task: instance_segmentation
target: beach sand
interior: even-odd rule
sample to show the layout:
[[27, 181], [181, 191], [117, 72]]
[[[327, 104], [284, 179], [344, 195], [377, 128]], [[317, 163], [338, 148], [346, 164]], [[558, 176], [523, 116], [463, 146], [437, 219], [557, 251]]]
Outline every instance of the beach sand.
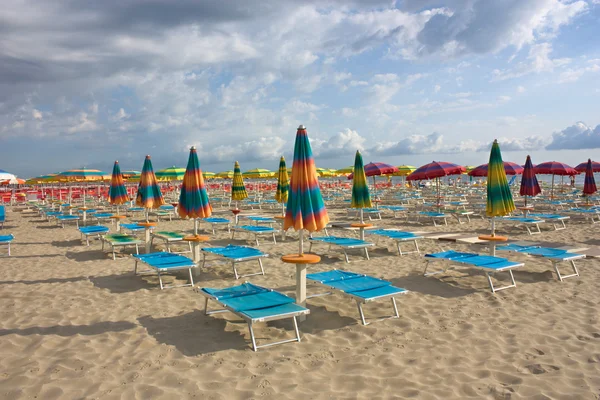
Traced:
[[[188, 287], [160, 291], [156, 276], [134, 276], [131, 256], [120, 256], [114, 262], [96, 240], [86, 248], [74, 226], [57, 227], [32, 212], [9, 212], [4, 232], [16, 235], [10, 258], [0, 258], [0, 399], [238, 399], [261, 398], [293, 399], [370, 398], [469, 399], [600, 399], [600, 261], [592, 258], [578, 262], [581, 276], [558, 282], [547, 260], [509, 255], [504, 257], [525, 261], [525, 267], [514, 271], [518, 287], [492, 294], [484, 274], [466, 267], [433, 277], [422, 277], [424, 258], [414, 254], [398, 257], [393, 242], [381, 242], [367, 262], [359, 253], [350, 253], [351, 264], [345, 264], [340, 251], [324, 255], [321, 263], [309, 267], [309, 273], [336, 268], [382, 277], [411, 292], [397, 299], [401, 317], [361, 326], [355, 302], [338, 295], [309, 299], [310, 316], [300, 324], [302, 342], [251, 351], [247, 325], [231, 314], [203, 315], [203, 298]], [[274, 244], [262, 241], [260, 248], [272, 256], [264, 262], [266, 275], [246, 279], [294, 296], [295, 268], [280, 261], [281, 255], [297, 252], [297, 236], [294, 232], [284, 243]], [[546, 225], [542, 235], [528, 236], [524, 230], [509, 230], [509, 238], [590, 246], [599, 244], [600, 225], [572, 221], [564, 231], [550, 231]], [[488, 233], [488, 222], [476, 218], [471, 224], [442, 226], [418, 225], [386, 217], [376, 225], [422, 231]], [[228, 264], [213, 264], [199, 273], [196, 286], [223, 287], [238, 284]], [[257, 340], [265, 342], [293, 336], [291, 320], [256, 325]], [[483, 247], [426, 239], [420, 243], [423, 253], [451, 249], [485, 251]], [[367, 316], [386, 316], [391, 312], [389, 301], [366, 305]], [[159, 222], [160, 230], [191, 230], [191, 221]], [[217, 244], [229, 243], [223, 230], [212, 236]], [[240, 264], [241, 272], [256, 269], [255, 263]], [[323, 256], [326, 247], [322, 246], [314, 249]], [[184, 272], [176, 280], [185, 283]], [[309, 294], [320, 290], [309, 286]], [[233, 243], [252, 243], [236, 239]]]

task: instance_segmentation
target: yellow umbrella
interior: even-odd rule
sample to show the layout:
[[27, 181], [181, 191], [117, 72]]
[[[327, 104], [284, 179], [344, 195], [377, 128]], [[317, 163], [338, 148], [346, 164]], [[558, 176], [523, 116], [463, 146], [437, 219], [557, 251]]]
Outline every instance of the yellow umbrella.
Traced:
[[228, 179], [232, 179], [234, 174], [234, 171], [230, 170], [229, 171], [225, 171], [219, 172], [214, 176], [217, 178]]
[[418, 168], [415, 167], [410, 165], [400, 165], [402, 166], [397, 166], [398, 170], [390, 175], [392, 176], [407, 176]]
[[275, 177], [275, 173], [271, 171], [264, 169], [257, 168], [246, 171], [242, 174], [244, 178], [254, 179]]

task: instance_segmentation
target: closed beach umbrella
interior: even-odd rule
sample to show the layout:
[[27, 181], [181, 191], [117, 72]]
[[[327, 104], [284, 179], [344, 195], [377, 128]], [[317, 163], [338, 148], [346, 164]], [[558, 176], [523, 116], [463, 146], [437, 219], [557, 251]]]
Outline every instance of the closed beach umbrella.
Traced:
[[541, 191], [530, 156], [528, 154], [525, 164], [521, 182], [520, 191], [520, 195], [525, 197], [525, 206], [527, 206], [527, 197], [533, 197], [542, 192]]
[[151, 160], [148, 154], [145, 159], [141, 175], [136, 198], [136, 205], [146, 208], [146, 219], [148, 222], [148, 209], [155, 209], [165, 204], [161, 191], [158, 185], [156, 177], [153, 170]]
[[288, 201], [289, 183], [289, 179], [285, 160], [283, 155], [280, 160], [278, 172], [277, 191], [276, 189], [275, 198], [278, 203], [281, 203], [284, 208], [282, 210], [282, 214], [286, 213], [285, 212], [285, 205]]
[[593, 162], [589, 158], [588, 160], [587, 167], [585, 173], [585, 178], [584, 183], [583, 194], [586, 195], [586, 203], [587, 201], [587, 197], [595, 193], [596, 193], [597, 189], [594, 176], [593, 166]]
[[[578, 164], [574, 169], [579, 172], [582, 173], [586, 172], [590, 160], [588, 158], [588, 161], [583, 163]], [[592, 167], [593, 173], [600, 172], [600, 162], [591, 161]]]
[[329, 221], [328, 215], [320, 192], [316, 170], [311, 148], [306, 129], [303, 125], [300, 125], [297, 131], [295, 142], [292, 174], [290, 184], [290, 189], [283, 229], [286, 230], [291, 227], [300, 232], [299, 249], [299, 254], [303, 255], [303, 231], [315, 232], [324, 229]]
[[127, 202], [130, 200], [125, 186], [123, 177], [120, 168], [118, 161], [115, 161], [113, 168], [109, 190], [108, 197], [108, 202], [113, 205], [117, 205], [117, 216], [118, 214], [118, 206]]
[[360, 222], [364, 224], [363, 208], [367, 208], [372, 207], [372, 204], [369, 192], [366, 175], [365, 173], [362, 156], [358, 150], [355, 157], [355, 162], [353, 174], [353, 179], [351, 203], [351, 208], [360, 208]]
[[506, 216], [515, 210], [515, 206], [505, 170], [502, 160], [500, 149], [497, 140], [494, 140], [490, 154], [488, 169], [487, 192], [487, 196], [486, 215], [492, 218], [492, 236], [495, 236], [495, 229], [494, 218], [498, 216]]
[[578, 171], [566, 164], [554, 161], [549, 162], [545, 162], [537, 165], [534, 168], [536, 174], [545, 174], [552, 175], [551, 194], [551, 198], [553, 198], [553, 194], [554, 182], [555, 175], [564, 176], [570, 176], [577, 175]]
[[236, 210], [237, 208], [237, 201], [245, 200], [248, 196], [244, 183], [242, 174], [241, 172], [239, 163], [236, 160], [234, 167], [233, 180], [231, 190], [231, 199], [236, 202]]
[[206, 218], [211, 216], [212, 212], [212, 208], [210, 204], [198, 158], [196, 147], [191, 147], [187, 167], [183, 179], [183, 183], [179, 199], [178, 213], [181, 218], [189, 217], [195, 219], [194, 224], [194, 235], [198, 234], [197, 218]]
[[184, 168], [181, 168], [173, 166], [168, 168], [157, 171], [155, 174], [158, 181], [178, 181], [182, 180], [186, 171]]
[[[504, 168], [506, 175], [518, 175], [523, 173], [524, 168], [519, 165], [515, 163], [509, 162], [503, 162]], [[488, 168], [489, 164], [483, 164], [474, 168], [470, 171], [468, 171], [468, 175], [478, 177], [488, 177]]]

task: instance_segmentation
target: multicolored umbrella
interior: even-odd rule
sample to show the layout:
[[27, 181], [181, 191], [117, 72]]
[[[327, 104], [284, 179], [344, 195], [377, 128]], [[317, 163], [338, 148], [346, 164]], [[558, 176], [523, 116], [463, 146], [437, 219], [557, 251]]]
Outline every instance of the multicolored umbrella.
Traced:
[[130, 201], [124, 182], [123, 178], [118, 161], [115, 161], [111, 178], [111, 183], [109, 188], [108, 199], [109, 203], [117, 206], [117, 215], [118, 213], [118, 206], [127, 202]]
[[[368, 177], [381, 175], [385, 175], [392, 174], [398, 171], [397, 167], [387, 164], [379, 162], [372, 162], [365, 165], [364, 168], [365, 173]], [[348, 175], [348, 179], [353, 179], [353, 174]]]
[[319, 177], [330, 177], [334, 176], [334, 173], [331, 171], [333, 170], [322, 168], [316, 168], [316, 172]]
[[530, 156], [528, 154], [526, 161], [521, 181], [520, 191], [520, 195], [525, 197], [525, 206], [527, 206], [527, 197], [533, 197], [542, 192], [541, 191]]
[[584, 184], [583, 193], [586, 197], [586, 203], [589, 196], [597, 192], [597, 189], [594, 176], [593, 166], [593, 162], [588, 158], [587, 168], [586, 168]]
[[266, 169], [255, 168], [250, 170], [246, 171], [242, 174], [244, 178], [255, 179], [266, 178], [270, 178], [275, 176], [275, 173]]
[[293, 169], [290, 185], [290, 189], [283, 229], [286, 230], [291, 227], [300, 232], [299, 247], [299, 254], [303, 255], [303, 231], [315, 232], [324, 229], [329, 221], [329, 217], [320, 192], [316, 170], [311, 148], [306, 129], [303, 125], [300, 125], [297, 131], [294, 150]]
[[[505, 174], [508, 175], [518, 175], [523, 173], [524, 168], [519, 165], [515, 163], [509, 162], [503, 162]], [[483, 164], [474, 168], [470, 171], [468, 171], [468, 175], [478, 177], [484, 177], [488, 176], [488, 164]]]
[[121, 172], [124, 179], [128, 179], [129, 177], [137, 175], [141, 175], [141, 171], [131, 170], [126, 170], [128, 171], [123, 171]]
[[397, 166], [397, 171], [391, 174], [393, 176], [407, 176], [411, 173], [415, 171], [417, 168], [413, 166], [409, 165], [400, 165], [402, 166]]
[[545, 162], [537, 165], [534, 168], [536, 174], [547, 174], [552, 175], [551, 198], [553, 198], [554, 181], [555, 175], [564, 176], [573, 176], [580, 173], [573, 168], [566, 164], [554, 161], [549, 162]]
[[178, 181], [182, 180], [186, 171], [184, 168], [183, 168], [173, 166], [168, 168], [157, 171], [155, 175], [158, 181]]
[[[497, 140], [494, 140], [490, 154], [489, 162], [487, 186], [487, 195], [486, 216], [493, 218], [499, 216], [506, 216], [516, 209], [506, 175], [505, 169], [503, 164], [500, 149]], [[494, 219], [492, 219], [492, 236], [495, 234], [494, 229]]]
[[62, 180], [74, 182], [80, 182], [99, 181], [104, 179], [107, 174], [102, 171], [94, 169], [89, 169], [84, 167], [82, 168], [69, 170], [57, 174], [57, 178]]
[[243, 180], [242, 174], [241, 172], [239, 163], [236, 161], [234, 165], [234, 169], [233, 180], [231, 190], [231, 199], [236, 202], [236, 210], [237, 208], [237, 201], [245, 200], [248, 196]]
[[369, 192], [365, 170], [364, 169], [362, 156], [358, 150], [355, 157], [355, 162], [353, 174], [354, 178], [353, 179], [351, 203], [351, 208], [360, 208], [360, 222], [364, 224], [363, 208], [368, 208], [372, 207], [372, 204]]
[[339, 175], [347, 175], [353, 173], [354, 169], [354, 166], [348, 166], [350, 167], [343, 168], [336, 170], [336, 173]]
[[194, 235], [198, 235], [198, 226], [196, 218], [206, 218], [212, 216], [212, 208], [210, 204], [203, 177], [200, 167], [196, 147], [191, 146], [187, 167], [184, 174], [183, 183], [179, 199], [178, 213], [181, 218], [189, 217], [195, 219], [194, 228]]
[[[577, 165], [574, 169], [579, 172], [582, 173], [586, 172], [589, 161], [588, 159], [588, 162], [581, 163]], [[592, 161], [592, 169], [594, 173], [599, 172], [600, 172], [600, 162], [596, 162]]]
[[138, 188], [136, 199], [136, 205], [146, 208], [146, 220], [148, 220], [148, 209], [155, 209], [165, 204], [165, 202], [160, 189], [158, 185], [156, 177], [153, 170], [151, 160], [148, 154], [145, 159]]
[[26, 180], [18, 178], [12, 178], [14, 179], [9, 179], [1, 181], [0, 182], [1, 185], [22, 185], [26, 183]]
[[439, 162], [433, 161], [433, 162], [422, 166], [418, 168], [406, 178], [408, 181], [436, 179], [437, 193], [437, 197], [438, 207], [440, 204], [441, 199], [440, 188], [440, 183], [439, 178], [451, 175], [460, 175], [466, 171], [465, 167], [455, 164], [447, 162]]
[[289, 184], [289, 179], [285, 160], [283, 156], [280, 159], [278, 174], [277, 189], [275, 194], [275, 198], [277, 202], [281, 203], [284, 208], [282, 210], [282, 215], [285, 215], [285, 204], [288, 200]]

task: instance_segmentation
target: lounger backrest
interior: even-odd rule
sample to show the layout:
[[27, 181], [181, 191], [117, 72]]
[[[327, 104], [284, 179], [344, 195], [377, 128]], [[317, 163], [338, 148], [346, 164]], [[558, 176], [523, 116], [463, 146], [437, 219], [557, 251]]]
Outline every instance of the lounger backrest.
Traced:
[[0, 221], [4, 221], [6, 216], [5, 206], [4, 205], [0, 205]]
[[311, 280], [316, 281], [323, 283], [348, 279], [364, 276], [360, 274], [355, 273], [341, 270], [330, 270], [332, 271], [327, 271], [316, 273], [307, 274], [307, 278]]
[[214, 297], [219, 300], [221, 300], [241, 296], [245, 296], [253, 294], [265, 292], [269, 291], [268, 289], [246, 282], [240, 285], [222, 289], [206, 288], [202, 288], [201, 290]]
[[476, 266], [483, 266], [496, 263], [508, 261], [507, 259], [499, 257], [483, 255], [478, 255], [476, 256], [459, 259], [456, 261], [462, 262]]
[[222, 303], [238, 311], [245, 311], [256, 310], [279, 306], [286, 304], [294, 303], [295, 300], [278, 292], [272, 291], [266, 291], [268, 292], [263, 292], [241, 296], [232, 297], [220, 300]]

